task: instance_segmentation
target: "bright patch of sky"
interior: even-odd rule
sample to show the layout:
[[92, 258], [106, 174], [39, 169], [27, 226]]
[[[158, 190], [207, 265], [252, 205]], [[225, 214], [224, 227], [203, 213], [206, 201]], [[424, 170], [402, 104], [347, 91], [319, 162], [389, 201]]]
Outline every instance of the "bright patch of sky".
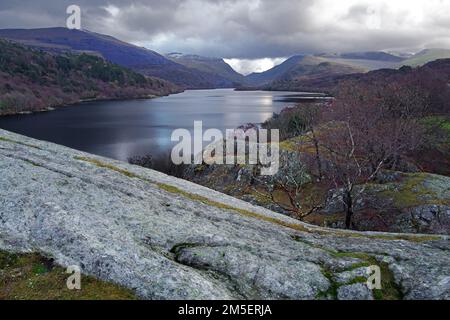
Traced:
[[[282, 58], [305, 53], [380, 51], [385, 50], [403, 52], [417, 51], [427, 48], [450, 48], [450, 0], [261, 0], [84, 0], [74, 2], [82, 8], [82, 27], [88, 30], [113, 36], [123, 41], [141, 45], [160, 53], [175, 52], [213, 57], [226, 57], [227, 62], [242, 73], [260, 72], [280, 62]], [[74, 0], [0, 0], [0, 28], [28, 28], [66, 26], [66, 6], [73, 4]]]
[[224, 61], [232, 67], [236, 71], [244, 75], [247, 75], [251, 73], [257, 73], [267, 71], [275, 66], [280, 64], [288, 58], [274, 58], [252, 59], [238, 59], [234, 58], [232, 59], [224, 59]]

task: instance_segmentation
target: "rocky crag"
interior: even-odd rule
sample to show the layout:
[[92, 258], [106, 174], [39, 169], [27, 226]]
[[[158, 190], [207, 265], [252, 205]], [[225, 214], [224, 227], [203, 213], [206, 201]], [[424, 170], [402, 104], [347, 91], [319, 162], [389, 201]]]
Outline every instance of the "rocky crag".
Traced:
[[[356, 186], [353, 191], [354, 203], [353, 229], [361, 231], [374, 231], [400, 233], [442, 234], [450, 236], [450, 176], [421, 172], [418, 168], [410, 166], [405, 172], [384, 170], [369, 184]], [[249, 202], [286, 215], [292, 215], [285, 208], [290, 206], [288, 198], [284, 199], [278, 194], [276, 199], [284, 201], [284, 208], [271, 200], [267, 187], [274, 181], [280, 181], [291, 172], [293, 167], [297, 170], [303, 170], [312, 177], [305, 165], [305, 159], [304, 155], [308, 152], [314, 152], [314, 148], [304, 136], [300, 136], [281, 142], [280, 147], [280, 169], [273, 179], [257, 175], [258, 168], [252, 165], [191, 165], [184, 168], [183, 177], [188, 180]], [[307, 209], [320, 204], [320, 209], [305, 218], [306, 222], [325, 227], [345, 229], [345, 210], [341, 196], [341, 190], [334, 189], [328, 184], [315, 181], [302, 191], [303, 206]]]
[[[0, 130], [0, 249], [12, 252], [36, 252], [52, 258], [61, 266], [79, 265], [84, 273], [132, 289], [140, 298], [151, 299], [450, 299], [450, 243], [447, 236], [343, 231], [312, 226], [195, 184], [146, 169], [88, 154], [57, 145], [28, 138]], [[382, 289], [370, 291], [365, 283], [367, 265], [380, 265], [382, 278]]]

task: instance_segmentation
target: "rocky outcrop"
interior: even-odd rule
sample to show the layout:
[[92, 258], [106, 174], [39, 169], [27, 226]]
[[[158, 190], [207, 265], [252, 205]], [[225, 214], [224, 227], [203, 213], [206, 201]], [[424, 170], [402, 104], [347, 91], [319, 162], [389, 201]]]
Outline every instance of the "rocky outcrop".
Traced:
[[[384, 172], [377, 181], [365, 186], [362, 193], [361, 186], [357, 187], [354, 192], [356, 198], [355, 205], [355, 226], [360, 229], [379, 230], [395, 232], [415, 233], [450, 234], [450, 177], [424, 173], [414, 173]], [[342, 213], [344, 209], [340, 191], [332, 190], [326, 202], [326, 208], [320, 213], [324, 216]], [[333, 221], [334, 227], [344, 227], [341, 221]]]
[[[53, 144], [35, 140], [0, 130], [0, 249], [18, 252], [38, 252], [52, 258], [62, 266], [79, 265], [84, 273], [131, 288], [142, 298], [151, 299], [363, 299], [381, 298], [408, 299], [450, 299], [450, 241], [444, 236], [349, 232], [311, 226], [198, 185], [150, 170], [95, 156]], [[360, 269], [369, 265], [379, 265], [382, 277], [382, 290], [367, 290]]]
[[[354, 205], [353, 228], [361, 231], [374, 231], [404, 233], [450, 234], [450, 177], [422, 172], [403, 172], [386, 170], [379, 173], [376, 180], [363, 186], [356, 186], [353, 193], [354, 199]], [[263, 196], [263, 192], [267, 192], [267, 186], [273, 184], [268, 177], [257, 176], [258, 169], [250, 165], [203, 165], [191, 165], [184, 169], [184, 178], [194, 182], [228, 194], [246, 201], [286, 215], [292, 214], [273, 201], [267, 196]], [[314, 198], [314, 204], [323, 207], [310, 216], [306, 217], [306, 221], [317, 225], [334, 228], [345, 228], [345, 211], [342, 199], [342, 190], [330, 189], [330, 184], [313, 181], [314, 188], [306, 188], [302, 192], [303, 205], [307, 208], [311, 207], [307, 200]], [[279, 181], [292, 170], [305, 170], [303, 152], [312, 152], [307, 147], [301, 145], [305, 136], [301, 136], [280, 143], [280, 169], [274, 178]], [[294, 150], [300, 146], [295, 143], [300, 143], [301, 153]], [[285, 207], [290, 205], [286, 198]]]

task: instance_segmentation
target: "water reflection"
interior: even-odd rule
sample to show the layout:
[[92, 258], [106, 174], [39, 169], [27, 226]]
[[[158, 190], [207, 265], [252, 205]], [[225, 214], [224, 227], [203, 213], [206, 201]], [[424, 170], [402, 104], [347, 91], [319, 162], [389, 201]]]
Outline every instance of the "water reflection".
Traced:
[[297, 93], [275, 92], [241, 92], [230, 89], [220, 89], [218, 90], [207, 90], [187, 91], [183, 93], [155, 99], [122, 101], [92, 102], [58, 109], [52, 112], [40, 113], [29, 115], [0, 117], [0, 128], [20, 133], [32, 137], [57, 143], [81, 150], [121, 160], [126, 160], [131, 156], [150, 154], [158, 155], [168, 153], [173, 145], [170, 140], [171, 132], [177, 128], [185, 128], [192, 131], [194, 121], [202, 120], [204, 129], [217, 128], [223, 131], [228, 128], [234, 128], [246, 123], [262, 123], [275, 112], [279, 112], [285, 107], [292, 105], [299, 100]]

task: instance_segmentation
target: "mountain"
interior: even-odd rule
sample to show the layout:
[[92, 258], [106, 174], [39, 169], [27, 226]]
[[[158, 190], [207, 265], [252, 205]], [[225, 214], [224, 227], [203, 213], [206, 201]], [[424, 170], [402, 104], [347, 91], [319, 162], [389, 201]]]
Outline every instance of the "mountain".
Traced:
[[85, 99], [113, 99], [136, 98], [165, 95], [181, 91], [175, 85], [160, 79], [148, 77], [107, 61], [102, 58], [85, 54], [50, 54], [43, 51], [31, 48], [5, 40], [0, 40], [0, 114], [12, 114], [20, 112], [45, 110], [52, 107], [79, 102]]
[[[398, 78], [414, 73], [418, 76], [422, 77], [430, 83], [439, 77], [443, 78], [446, 81], [450, 82], [450, 59], [432, 59], [438, 56], [434, 50], [421, 53], [426, 57], [422, 60], [431, 59], [433, 60], [419, 67], [413, 68], [409, 66], [386, 68], [382, 68], [369, 71], [362, 68], [356, 68], [348, 64], [332, 62], [322, 62], [318, 64], [314, 60], [320, 57], [314, 56], [308, 56], [293, 68], [271, 82], [259, 87], [265, 90], [300, 91], [321, 92], [333, 93], [337, 85], [343, 81], [347, 81], [366, 82], [369, 86], [371, 82], [389, 78], [393, 81], [397, 81]], [[446, 51], [439, 50], [438, 52], [442, 54]], [[416, 54], [416, 58], [420, 56]]]
[[167, 55], [167, 59], [168, 58], [175, 62], [183, 65], [189, 68], [195, 69], [201, 72], [207, 73], [213, 75], [217, 78], [217, 86], [220, 87], [228, 86], [233, 87], [241, 84], [245, 82], [245, 77], [237, 72], [221, 58], [205, 57], [197, 55], [193, 55], [177, 53], [171, 53]]
[[97, 54], [110, 61], [125, 67], [132, 68], [142, 65], [169, 65], [174, 63], [161, 55], [153, 51], [135, 46], [106, 35], [95, 33], [89, 31], [73, 30], [65, 28], [44, 28], [40, 29], [0, 29], [0, 37], [20, 42], [26, 45], [31, 46], [38, 47], [44, 50], [60, 53], [69, 51], [72, 52]]
[[296, 85], [298, 90], [305, 90], [305, 87], [314, 87], [317, 91], [333, 93], [339, 85], [344, 82], [348, 83], [363, 84], [370, 86], [376, 82], [395, 83], [399, 81], [409, 81], [413, 83], [420, 80], [427, 89], [443, 93], [440, 95], [435, 92], [435, 96], [440, 96], [443, 100], [450, 101], [450, 92], [448, 88], [450, 85], [450, 59], [439, 59], [426, 63], [425, 65], [417, 67], [404, 66], [398, 69], [381, 69], [363, 73], [358, 73], [332, 76], [316, 82], [310, 81], [299, 81]]
[[401, 65], [414, 66], [420, 66], [432, 61], [440, 59], [445, 59], [450, 58], [450, 50], [448, 49], [426, 49], [419, 52], [408, 59], [402, 61]]
[[249, 85], [257, 85], [255, 86], [267, 84], [275, 80], [280, 77], [287, 72], [293, 69], [301, 63], [305, 57], [304, 55], [296, 55], [291, 57], [282, 63], [266, 71], [258, 73], [251, 73], [245, 77], [246, 81]]
[[374, 52], [364, 52], [344, 53], [339, 56], [344, 59], [373, 60], [378, 61], [399, 62], [405, 59], [401, 58], [392, 54], [380, 51], [376, 51]]
[[133, 45], [119, 40], [110, 36], [100, 34], [84, 30], [71, 30], [64, 28], [44, 28], [42, 29], [6, 29], [0, 30], [0, 37], [19, 42], [26, 45], [36, 47], [54, 53], [68, 52], [79, 53], [87, 53], [97, 55], [102, 57], [109, 61], [147, 75], [157, 77], [174, 83], [185, 88], [215, 88], [217, 79], [209, 73], [200, 71], [196, 69], [187, 67], [163, 56], [151, 50]]
[[309, 86], [313, 86], [318, 81], [326, 81], [328, 78], [348, 74], [365, 72], [385, 68], [395, 68], [404, 58], [396, 55], [384, 52], [355, 52], [353, 53], [344, 53], [340, 54], [334, 53], [324, 53], [312, 55], [296, 55], [271, 69], [261, 73], [254, 73], [247, 76], [246, 79], [247, 84], [251, 86], [267, 86], [271, 89], [276, 90], [290, 90], [294, 89], [298, 86], [297, 82], [311, 82]]
[[364, 69], [341, 63], [333, 62], [318, 56], [302, 55], [298, 55], [290, 58], [281, 64], [267, 71], [260, 73], [253, 73], [246, 77], [247, 83], [256, 86], [261, 86], [265, 89], [272, 90], [292, 90], [297, 91], [299, 82], [304, 82], [311, 83], [306, 88], [314, 87], [315, 82], [335, 76], [354, 73], [364, 72]]
[[369, 52], [356, 52], [337, 54], [321, 54], [315, 55], [328, 61], [347, 65], [365, 70], [365, 71], [369, 71], [386, 68], [395, 68], [406, 58], [395, 54], [379, 51], [371, 51]]

